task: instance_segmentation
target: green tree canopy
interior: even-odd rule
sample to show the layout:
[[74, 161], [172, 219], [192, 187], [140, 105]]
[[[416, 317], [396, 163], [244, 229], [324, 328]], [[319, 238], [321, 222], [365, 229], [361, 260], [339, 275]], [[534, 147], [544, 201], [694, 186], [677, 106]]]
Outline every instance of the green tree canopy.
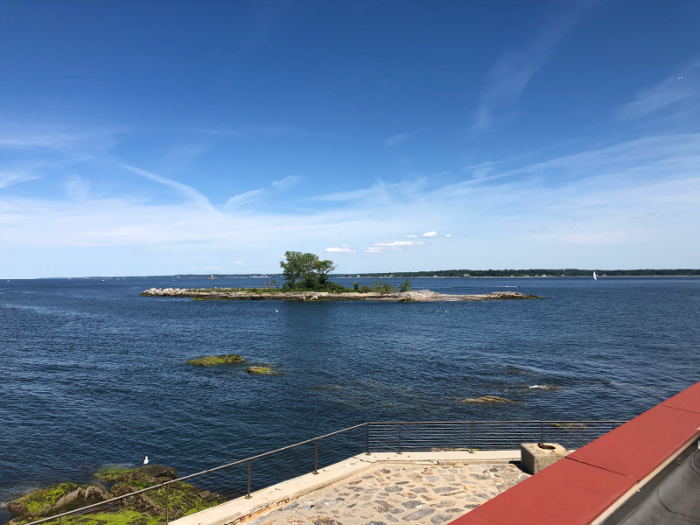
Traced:
[[318, 256], [314, 254], [295, 251], [287, 251], [285, 254], [285, 261], [280, 262], [286, 287], [291, 288], [301, 287], [315, 289], [326, 285], [329, 275], [336, 267], [331, 260], [320, 260]]

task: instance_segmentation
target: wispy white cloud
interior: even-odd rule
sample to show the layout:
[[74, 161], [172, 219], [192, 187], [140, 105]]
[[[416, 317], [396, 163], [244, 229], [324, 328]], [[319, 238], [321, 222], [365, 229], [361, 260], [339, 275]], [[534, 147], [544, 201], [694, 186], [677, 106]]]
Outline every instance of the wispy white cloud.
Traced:
[[228, 200], [224, 206], [224, 211], [230, 211], [238, 208], [242, 206], [261, 199], [265, 190], [259, 189], [255, 190], [248, 191], [230, 198]]
[[39, 176], [35, 176], [30, 174], [22, 173], [16, 173], [0, 172], [0, 188], [6, 187], [15, 184], [22, 182], [33, 180], [40, 178]]
[[556, 12], [552, 11], [547, 13], [546, 21], [532, 40], [516, 50], [511, 50], [502, 54], [489, 74], [475, 114], [472, 130], [476, 132], [484, 130], [492, 125], [499, 112], [509, 110], [515, 103], [532, 78], [542, 67], [556, 45], [572, 28], [580, 18], [582, 11], [595, 2], [586, 0], [555, 4]]
[[184, 184], [162, 176], [139, 168], [123, 165], [122, 167], [137, 174], [155, 181], [172, 188], [182, 195], [183, 197], [192, 202], [206, 208], [211, 208], [211, 205], [208, 199], [196, 189]]
[[394, 135], [386, 140], [384, 144], [385, 147], [390, 148], [396, 147], [410, 137], [410, 133], [400, 133], [395, 135]]
[[353, 253], [356, 251], [351, 249], [350, 245], [345, 245], [345, 244], [340, 247], [330, 247], [325, 249], [324, 251], [328, 253]]
[[5, 149], [25, 149], [36, 148], [61, 149], [76, 144], [81, 138], [77, 136], [63, 133], [55, 133], [53, 134], [24, 134], [17, 136], [0, 136], [0, 148]]
[[432, 232], [428, 232], [421, 235], [421, 237], [426, 238], [438, 237], [437, 236], [437, 232], [433, 231]]
[[272, 182], [272, 186], [280, 190], [285, 190], [297, 184], [302, 180], [302, 176], [288, 176], [283, 179], [276, 181]]
[[666, 108], [677, 107], [684, 107], [688, 103], [697, 104], [700, 100], [700, 60], [696, 60], [660, 83], [650, 88], [641, 91], [635, 96], [634, 100], [620, 107], [616, 112], [616, 116], [621, 120], [632, 119], [648, 115]]

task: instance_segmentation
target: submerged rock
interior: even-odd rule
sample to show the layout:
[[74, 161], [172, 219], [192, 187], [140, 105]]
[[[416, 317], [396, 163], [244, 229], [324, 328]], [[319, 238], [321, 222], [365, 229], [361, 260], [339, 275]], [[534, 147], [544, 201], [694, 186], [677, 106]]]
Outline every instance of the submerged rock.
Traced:
[[516, 404], [520, 403], [506, 398], [490, 395], [477, 398], [469, 398], [460, 400], [465, 403], [476, 404]]
[[276, 374], [274, 369], [270, 367], [258, 366], [250, 366], [246, 371], [251, 374], [268, 375], [272, 375]]
[[202, 367], [219, 365], [224, 364], [241, 363], [245, 361], [241, 356], [234, 354], [229, 354], [227, 355], [206, 356], [200, 358], [188, 360], [187, 363], [197, 366], [202, 366]]
[[11, 513], [21, 515], [25, 521], [32, 521], [28, 518], [38, 518], [80, 507], [108, 499], [107, 489], [100, 484], [86, 485], [79, 485], [75, 483], [63, 483], [34, 491], [7, 503], [7, 508]]

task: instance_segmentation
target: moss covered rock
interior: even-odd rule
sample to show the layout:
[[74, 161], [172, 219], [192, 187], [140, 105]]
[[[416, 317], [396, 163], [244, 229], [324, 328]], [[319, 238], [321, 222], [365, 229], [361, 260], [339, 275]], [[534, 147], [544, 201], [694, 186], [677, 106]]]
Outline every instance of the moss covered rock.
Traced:
[[260, 366], [251, 366], [246, 370], [249, 374], [268, 375], [272, 375], [276, 374], [274, 369], [270, 367]]
[[[169, 518], [174, 519], [206, 509], [226, 501], [225, 497], [209, 491], [201, 490], [194, 486], [183, 482], [174, 482], [168, 485], [168, 500]], [[129, 509], [137, 511], [147, 516], [165, 516], [166, 487], [162, 487], [157, 489], [125, 498], [123, 505]], [[146, 488], [147, 482], [118, 483], [113, 487], [111, 495], [114, 497]]]
[[245, 361], [241, 356], [234, 354], [229, 354], [227, 355], [207, 356], [195, 359], [189, 360], [188, 359], [187, 363], [197, 366], [203, 366], [203, 367], [220, 365], [225, 364], [241, 363]]
[[[160, 465], [149, 465], [141, 468], [130, 469], [119, 466], [108, 466], [95, 473], [99, 478], [114, 484], [109, 493], [99, 484], [83, 486], [72, 483], [66, 483], [35, 491], [9, 503], [7, 507], [10, 512], [22, 515], [6, 525], [23, 525], [41, 518], [101, 501], [124, 495], [169, 481], [177, 479], [178, 475], [176, 469]], [[62, 525], [156, 525], [164, 522], [166, 510], [166, 487], [161, 487], [136, 495], [127, 497], [111, 504], [109, 508], [98, 508], [92, 513], [68, 516], [62, 519]], [[226, 501], [225, 497], [219, 494], [203, 490], [184, 482], [174, 481], [168, 485], [167, 493], [169, 519], [173, 520], [217, 505]], [[46, 524], [53, 525], [58, 523], [57, 519]]]
[[137, 468], [104, 468], [99, 470], [95, 475], [99, 478], [109, 483], [130, 482], [138, 482], [147, 483], [143, 488], [156, 484], [175, 479], [179, 476], [175, 468], [154, 464], [143, 467]]
[[7, 508], [11, 513], [29, 517], [38, 517], [45, 516], [84, 506], [107, 499], [108, 495], [105, 487], [99, 484], [89, 485], [80, 485], [73, 483], [62, 483], [28, 493], [19, 498], [8, 503]]
[[[157, 517], [147, 516], [139, 512], [127, 509], [110, 512], [97, 512], [89, 514], [67, 516], [62, 518], [61, 525], [158, 525], [165, 522]], [[15, 518], [4, 525], [24, 525], [38, 518], [28, 518]], [[44, 525], [59, 525], [59, 520], [46, 521]]]

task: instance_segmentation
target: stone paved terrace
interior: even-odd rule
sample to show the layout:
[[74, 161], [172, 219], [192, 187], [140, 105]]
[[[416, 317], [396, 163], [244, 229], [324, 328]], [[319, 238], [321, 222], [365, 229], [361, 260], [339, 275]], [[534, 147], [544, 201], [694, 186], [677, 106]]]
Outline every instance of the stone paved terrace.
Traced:
[[520, 451], [435, 452], [383, 453], [361, 454], [319, 470], [318, 476], [310, 473], [255, 492], [250, 499], [239, 498], [177, 520], [172, 525], [441, 525], [465, 514], [528, 477], [519, 467]]
[[512, 464], [504, 463], [477, 465], [459, 464], [426, 466], [418, 465], [386, 465], [378, 464], [373, 468], [302, 497], [277, 510], [272, 511], [250, 521], [250, 525], [358, 525], [362, 524], [387, 525], [395, 523], [438, 525], [451, 521], [513, 486], [529, 476]]

